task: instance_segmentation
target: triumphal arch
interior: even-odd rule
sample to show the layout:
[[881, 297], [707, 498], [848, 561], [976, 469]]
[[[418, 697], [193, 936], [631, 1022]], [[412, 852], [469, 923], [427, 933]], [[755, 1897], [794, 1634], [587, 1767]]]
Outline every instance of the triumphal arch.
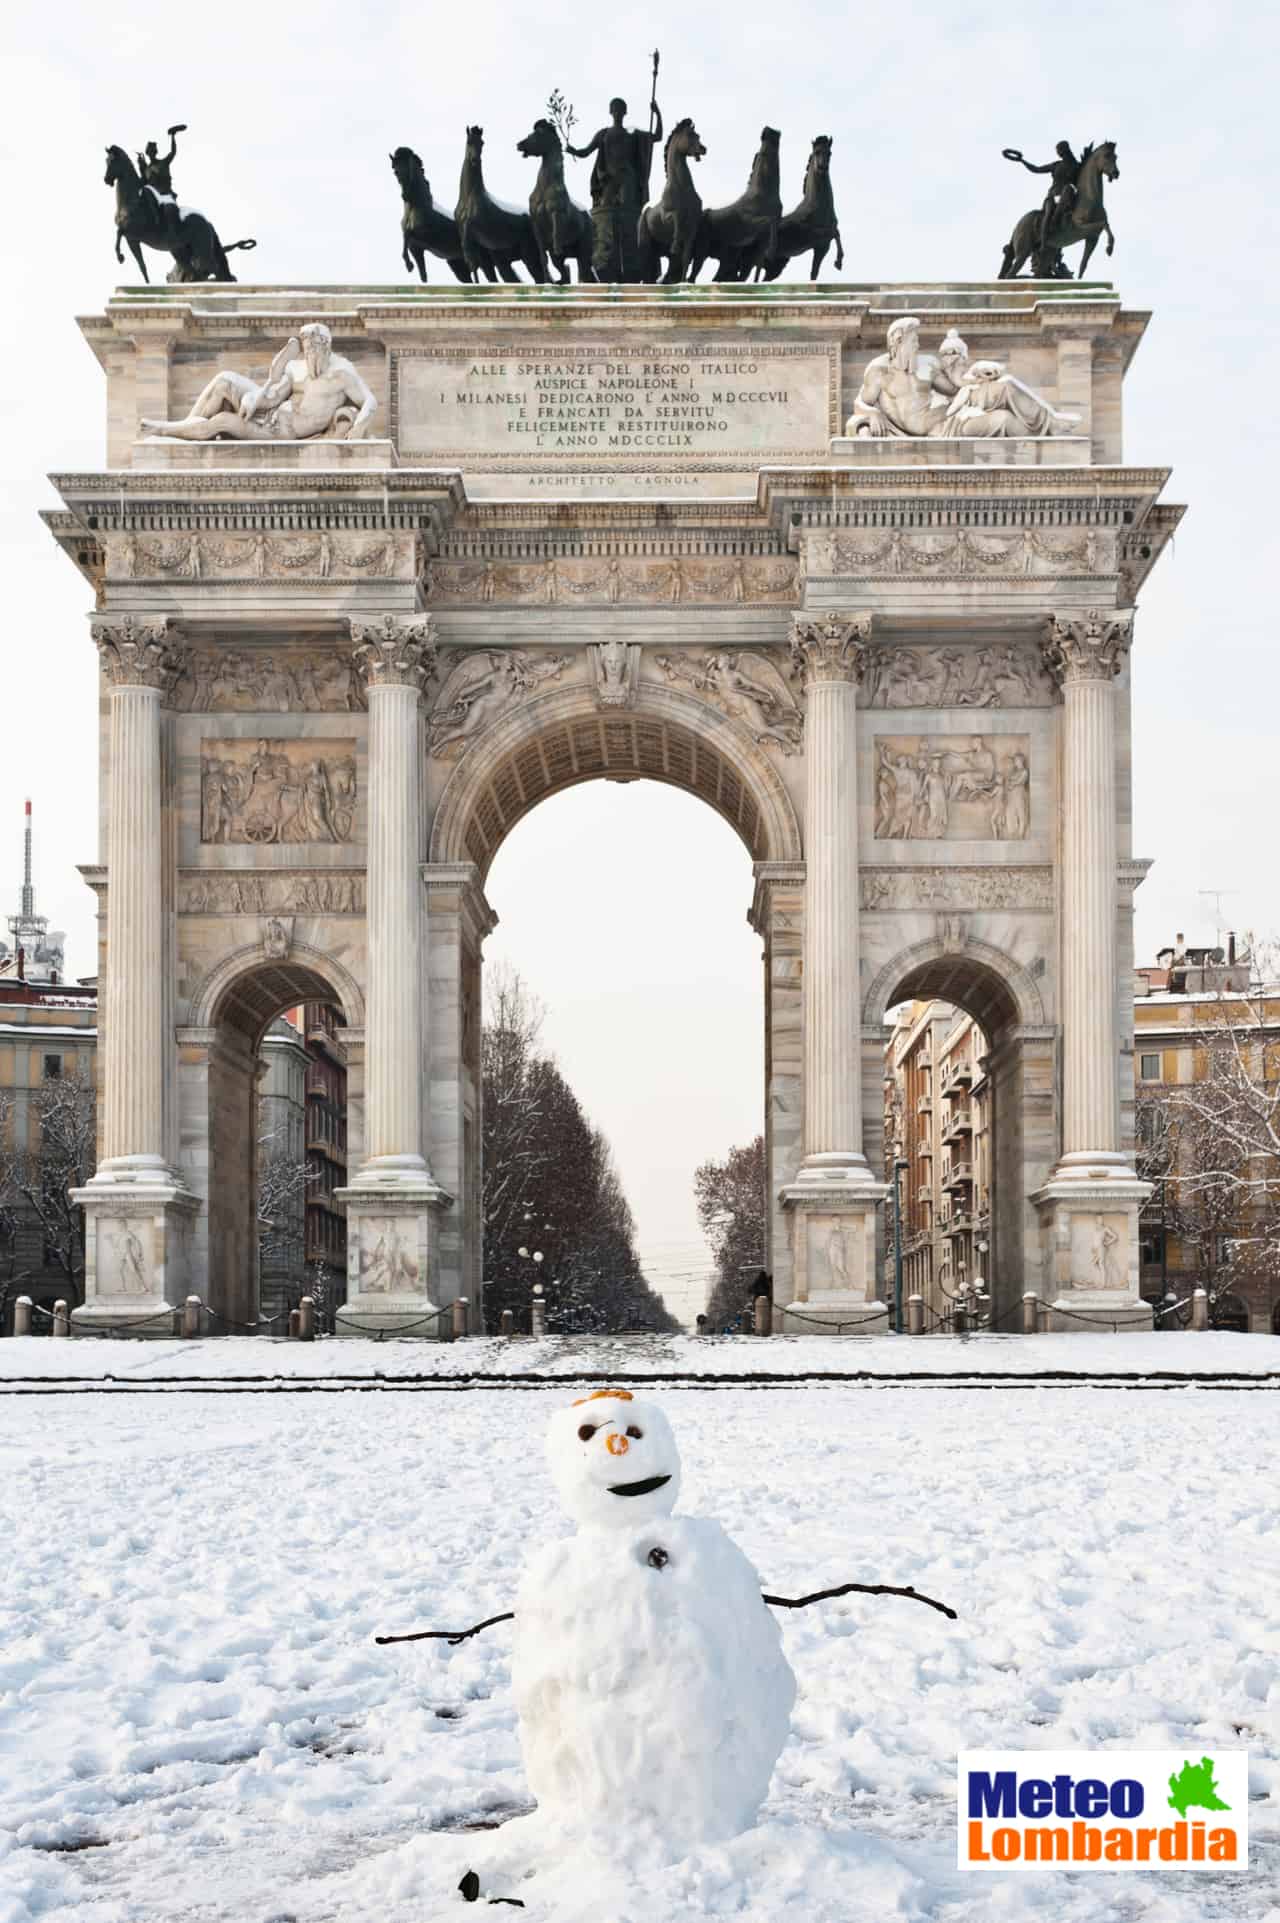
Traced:
[[547, 794], [586, 780], [647, 778], [680, 786], [725, 816], [750, 850], [766, 979], [763, 1093], [776, 1302], [847, 1328], [875, 1312], [883, 1232], [883, 1020], [907, 996], [941, 996], [967, 1007], [989, 1034], [995, 1144], [990, 1262], [1000, 1309], [1029, 1287], [1069, 1309], [1140, 1322], [1132, 1135], [1131, 908], [1145, 865], [1130, 850], [1129, 669], [1136, 599], [1181, 510], [1160, 501], [1166, 471], [1124, 462], [1121, 386], [1146, 324], [1104, 284], [1005, 282], [989, 285], [319, 288], [190, 285], [121, 292], [81, 327], [107, 378], [105, 466], [54, 478], [63, 505], [45, 519], [96, 595], [89, 626], [101, 681], [101, 847], [86, 877], [99, 896], [103, 998], [99, 1168], [87, 1187], [86, 1325], [134, 1322], [195, 1290], [233, 1322], [255, 1318], [254, 1065], [258, 1038], [282, 1007], [323, 998], [345, 1018], [350, 1069], [347, 1327], [395, 1328], [481, 1286], [479, 1004], [489, 865], [510, 829]]

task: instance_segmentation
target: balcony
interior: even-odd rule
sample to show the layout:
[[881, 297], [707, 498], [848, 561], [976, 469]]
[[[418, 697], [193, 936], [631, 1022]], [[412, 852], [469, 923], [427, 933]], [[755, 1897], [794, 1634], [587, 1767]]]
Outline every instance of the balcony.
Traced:
[[918, 1114], [924, 1115], [932, 1112], [933, 1104], [933, 1098], [931, 1093], [927, 1091], [918, 1098], [916, 1107]]
[[973, 1181], [973, 1171], [972, 1164], [967, 1162], [954, 1163], [944, 1172], [943, 1186], [946, 1191], [971, 1186]]
[[973, 1134], [972, 1107], [966, 1102], [954, 1110], [945, 1122], [942, 1139], [945, 1143]]
[[961, 1061], [949, 1065], [944, 1072], [944, 1089], [948, 1091], [959, 1088], [970, 1089], [974, 1079], [974, 1071], [971, 1062]]
[[972, 1228], [972, 1218], [968, 1212], [961, 1211], [951, 1217], [944, 1230], [944, 1234], [951, 1238], [969, 1232]]
[[933, 1151], [932, 1142], [928, 1136], [922, 1136], [917, 1143], [917, 1155], [923, 1157], [932, 1157]]

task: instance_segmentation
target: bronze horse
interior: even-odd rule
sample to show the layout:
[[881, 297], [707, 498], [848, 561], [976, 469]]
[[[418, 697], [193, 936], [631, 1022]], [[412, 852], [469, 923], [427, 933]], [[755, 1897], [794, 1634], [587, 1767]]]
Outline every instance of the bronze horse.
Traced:
[[1104, 205], [1104, 180], [1119, 180], [1114, 140], [1084, 148], [1074, 195], [1062, 219], [1049, 230], [1042, 255], [1039, 248], [1040, 208], [1032, 209], [1019, 220], [1006, 247], [998, 278], [1016, 278], [1027, 260], [1040, 253], [1032, 272], [1042, 278], [1060, 278], [1059, 258], [1063, 249], [1082, 241], [1086, 244], [1076, 278], [1083, 279], [1100, 236], [1107, 233], [1107, 255], [1112, 254], [1115, 242]]
[[800, 203], [778, 223], [776, 245], [756, 273], [766, 281], [777, 280], [793, 257], [812, 250], [809, 278], [816, 281], [827, 252], [833, 241], [836, 248], [835, 271], [841, 271], [845, 262], [830, 177], [831, 137], [823, 135], [813, 140]]
[[579, 282], [595, 281], [592, 262], [594, 237], [591, 214], [572, 200], [565, 185], [563, 147], [558, 131], [550, 121], [540, 117], [529, 134], [517, 143], [517, 151], [527, 157], [539, 157], [540, 167], [529, 201], [530, 217], [547, 256], [557, 270], [562, 284], [570, 282], [569, 260], [576, 260]]
[[230, 251], [254, 249], [255, 239], [243, 239], [224, 247], [210, 221], [201, 213], [175, 207], [172, 219], [166, 212], [166, 205], [151, 187], [143, 184], [127, 151], [116, 145], [108, 146], [104, 184], [116, 187], [116, 260], [123, 265], [122, 241], [127, 241], [144, 282], [150, 284], [142, 247], [171, 254], [175, 264], [167, 278], [172, 282], [235, 281], [227, 257]]
[[520, 261], [537, 284], [547, 282], [546, 254], [530, 214], [496, 201], [486, 190], [482, 170], [483, 128], [469, 125], [455, 213], [464, 261], [470, 269], [483, 268], [486, 257], [491, 259], [503, 281], [518, 281], [514, 263]]
[[[402, 256], [404, 267], [410, 272], [416, 267], [422, 282], [428, 282], [424, 256], [429, 253], [446, 261], [457, 280], [468, 284], [477, 277], [463, 257], [461, 241], [456, 221], [449, 215], [436, 209], [420, 157], [411, 149], [402, 145], [389, 155], [391, 166], [401, 190], [403, 205], [401, 224], [403, 241]], [[487, 256], [479, 264], [491, 282], [496, 279], [496, 271]]]
[[721, 208], [704, 209], [688, 277], [694, 281], [708, 256], [719, 262], [715, 278], [718, 282], [743, 281], [776, 250], [778, 225], [781, 217], [779, 131], [766, 125], [763, 129], [746, 190], [735, 202]]
[[672, 284], [691, 278], [689, 270], [703, 214], [702, 203], [693, 182], [687, 161], [701, 158], [707, 153], [691, 118], [684, 118], [674, 127], [664, 149], [666, 179], [662, 198], [644, 209], [637, 224], [641, 281], [656, 282], [662, 256], [669, 262], [662, 283]]

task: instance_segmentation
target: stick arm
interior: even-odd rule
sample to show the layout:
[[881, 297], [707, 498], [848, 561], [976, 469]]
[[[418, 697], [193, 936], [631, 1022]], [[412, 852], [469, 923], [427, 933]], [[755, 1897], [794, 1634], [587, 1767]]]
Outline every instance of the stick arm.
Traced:
[[451, 1645], [459, 1644], [480, 1632], [496, 1624], [514, 1619], [514, 1612], [504, 1612], [459, 1632], [444, 1630], [432, 1630], [400, 1635], [374, 1636], [375, 1643], [381, 1645], [433, 1639], [444, 1639]]
[[952, 1620], [958, 1620], [957, 1612], [946, 1605], [919, 1592], [912, 1586], [899, 1586], [852, 1582], [797, 1598], [788, 1598], [764, 1593], [763, 1600], [767, 1605], [786, 1608], [799, 1608], [852, 1593], [899, 1596], [919, 1601]]

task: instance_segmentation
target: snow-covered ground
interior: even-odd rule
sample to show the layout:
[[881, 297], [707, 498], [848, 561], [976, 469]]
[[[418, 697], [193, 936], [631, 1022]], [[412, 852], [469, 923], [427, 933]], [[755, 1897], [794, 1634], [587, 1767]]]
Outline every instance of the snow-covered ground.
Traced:
[[1274, 1375], [1280, 1385], [1280, 1339], [1221, 1332], [1161, 1334], [1074, 1333], [1028, 1337], [1005, 1335], [907, 1337], [597, 1337], [499, 1340], [476, 1337], [449, 1344], [417, 1338], [325, 1339], [307, 1344], [269, 1337], [220, 1337], [193, 1341], [92, 1337], [0, 1340], [0, 1381], [109, 1377], [122, 1384], [172, 1379], [263, 1378], [610, 1376], [730, 1377], [762, 1374], [781, 1377], [849, 1372], [883, 1375], [1034, 1375], [1045, 1372], [1091, 1375], [1139, 1373]]
[[[0, 1395], [0, 1921], [21, 1923], [420, 1923], [472, 1914], [455, 1893], [463, 1869], [502, 1853], [485, 1893], [521, 1895], [532, 1923], [650, 1923], [723, 1916], [792, 1923], [1105, 1923], [1280, 1922], [1280, 1550], [1276, 1490], [1280, 1403], [1274, 1395], [1198, 1388], [1159, 1394], [1104, 1387], [939, 1390], [892, 1386], [672, 1388], [664, 1396], [685, 1456], [684, 1511], [716, 1516], [783, 1595], [855, 1578], [910, 1583], [960, 1610], [955, 1625], [912, 1602], [855, 1597], [779, 1617], [801, 1696], [759, 1829], [621, 1889], [571, 1863], [521, 1884], [519, 1821], [479, 1832], [527, 1804], [510, 1694], [508, 1624], [461, 1645], [374, 1646], [375, 1632], [469, 1624], [510, 1606], [525, 1549], [563, 1528], [543, 1459], [542, 1432], [565, 1389], [484, 1387], [453, 1394]], [[954, 1763], [958, 1747], [1249, 1748], [1253, 1866], [1247, 1875], [961, 1875], [954, 1869]], [[251, 1351], [317, 1361], [339, 1345], [275, 1349], [244, 1343], [124, 1346], [129, 1370], [243, 1364]], [[104, 1344], [4, 1343], [0, 1350], [83, 1365]], [[343, 1366], [395, 1367], [401, 1345], [341, 1344]], [[1171, 1338], [1156, 1343], [1164, 1360], [1234, 1338]], [[874, 1348], [878, 1365], [931, 1345], [884, 1342]], [[1235, 1338], [1233, 1367], [1271, 1345]], [[464, 1347], [412, 1353], [451, 1363]], [[1141, 1337], [1109, 1345], [1136, 1360]]]

